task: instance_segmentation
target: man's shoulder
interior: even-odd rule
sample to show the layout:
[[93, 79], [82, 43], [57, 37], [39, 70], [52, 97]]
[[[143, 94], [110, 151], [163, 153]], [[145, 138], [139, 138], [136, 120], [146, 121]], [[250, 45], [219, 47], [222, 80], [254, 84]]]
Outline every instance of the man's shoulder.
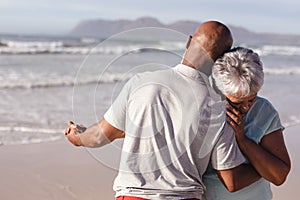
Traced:
[[172, 79], [176, 73], [174, 69], [175, 68], [166, 68], [168, 69], [164, 69], [152, 71], [147, 71], [135, 74], [135, 75], [131, 77], [129, 81], [131, 85], [132, 84], [137, 85], [148, 83], [152, 83], [155, 82], [160, 83], [160, 82], [164, 83], [169, 81], [172, 80]]
[[139, 73], [136, 74], [137, 77], [141, 78], [151, 76], [156, 76], [154, 77], [160, 76], [165, 74], [169, 74], [174, 73], [174, 68], [170, 67], [169, 68], [161, 69], [157, 70], [147, 71]]

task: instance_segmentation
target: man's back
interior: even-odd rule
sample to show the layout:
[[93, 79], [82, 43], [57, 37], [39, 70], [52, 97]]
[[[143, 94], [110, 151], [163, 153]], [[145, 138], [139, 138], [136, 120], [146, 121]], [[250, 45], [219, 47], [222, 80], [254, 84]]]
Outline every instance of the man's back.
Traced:
[[201, 178], [208, 164], [210, 158], [213, 145], [217, 140], [224, 121], [223, 109], [214, 107], [221, 105], [218, 97], [213, 93], [208, 85], [207, 77], [200, 72], [184, 65], [179, 65], [174, 68], [155, 72], [149, 72], [137, 75], [127, 83], [109, 111], [105, 115], [105, 119], [111, 124], [117, 128], [124, 131], [126, 135], [123, 146], [120, 167], [118, 176], [115, 181], [114, 188], [117, 192], [117, 196], [124, 195], [148, 198], [147, 199], [172, 197], [174, 199], [191, 198], [200, 197], [203, 192], [204, 187], [202, 183]]

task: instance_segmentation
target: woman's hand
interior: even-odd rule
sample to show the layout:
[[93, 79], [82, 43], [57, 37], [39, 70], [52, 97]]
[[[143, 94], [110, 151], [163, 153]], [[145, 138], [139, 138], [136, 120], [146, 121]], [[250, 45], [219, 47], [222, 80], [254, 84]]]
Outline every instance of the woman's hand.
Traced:
[[228, 104], [226, 108], [227, 110], [226, 114], [227, 116], [227, 120], [228, 124], [232, 127], [235, 133], [236, 138], [237, 140], [242, 139], [243, 139], [246, 137], [244, 133], [244, 118], [245, 114], [242, 114], [240, 111], [229, 104]]

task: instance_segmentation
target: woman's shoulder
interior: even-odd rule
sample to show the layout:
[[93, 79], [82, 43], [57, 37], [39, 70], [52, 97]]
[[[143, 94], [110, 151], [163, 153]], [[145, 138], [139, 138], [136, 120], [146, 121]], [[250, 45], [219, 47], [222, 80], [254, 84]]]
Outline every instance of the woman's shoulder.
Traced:
[[276, 130], [284, 128], [281, 124], [279, 114], [273, 106], [271, 102], [265, 98], [261, 97], [257, 97], [254, 104], [253, 105], [247, 114], [248, 125], [249, 133], [257, 133], [251, 138], [255, 138], [255, 141], [260, 141], [263, 136]]
[[266, 103], [271, 104], [269, 100], [261, 96], [257, 96], [255, 100], [256, 101], [260, 102], [261, 103]]
[[276, 110], [270, 101], [263, 97], [259, 96], [257, 96], [255, 101], [253, 105], [249, 111], [250, 116], [251, 114], [258, 117], [258, 118], [261, 117], [265, 118], [266, 117], [270, 117], [278, 114], [277, 110]]
[[257, 106], [258, 106], [262, 108], [265, 107], [271, 108], [272, 110], [274, 109], [275, 111], [275, 109], [272, 103], [267, 99], [263, 97], [259, 96], [257, 96], [255, 100], [256, 107]]

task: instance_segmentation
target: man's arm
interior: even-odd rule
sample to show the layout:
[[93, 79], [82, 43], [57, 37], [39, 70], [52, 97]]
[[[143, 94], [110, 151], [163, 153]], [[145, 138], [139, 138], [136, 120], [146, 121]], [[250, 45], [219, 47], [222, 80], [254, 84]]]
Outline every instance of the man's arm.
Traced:
[[109, 143], [118, 138], [124, 138], [126, 134], [122, 131], [114, 127], [110, 124], [104, 119], [103, 118], [100, 122], [93, 125], [88, 128], [80, 127], [82, 126], [77, 126], [71, 122], [69, 122], [69, 127], [70, 128], [66, 129], [65, 134], [69, 141], [76, 146], [95, 147], [100, 147]]
[[77, 146], [96, 147], [100, 147], [108, 143], [109, 143], [118, 138], [124, 138], [125, 136], [124, 130], [125, 130], [126, 115], [127, 109], [127, 105], [132, 85], [138, 85], [134, 83], [136, 77], [133, 77], [125, 84], [121, 91], [108, 110], [104, 115], [103, 119], [99, 122], [86, 129], [83, 127], [69, 123], [69, 128], [65, 132], [65, 134], [71, 143]]

